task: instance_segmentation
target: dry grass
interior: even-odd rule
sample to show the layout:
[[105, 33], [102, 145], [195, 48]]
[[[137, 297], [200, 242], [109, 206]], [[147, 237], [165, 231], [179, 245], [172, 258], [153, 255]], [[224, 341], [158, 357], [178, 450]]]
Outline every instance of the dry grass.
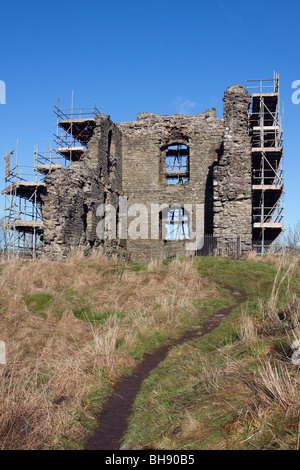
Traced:
[[[191, 419], [187, 421], [182, 417], [181, 437], [187, 441], [197, 439], [197, 429], [199, 433], [199, 445], [206, 449], [264, 449], [269, 448], [300, 449], [299, 409], [300, 401], [300, 365], [292, 362], [293, 344], [296, 358], [299, 362], [300, 326], [300, 299], [298, 259], [277, 258], [277, 271], [271, 291], [270, 297], [257, 302], [256, 310], [249, 314], [249, 304], [243, 306], [239, 320], [236, 339], [233, 343], [215, 349], [213, 354], [199, 354], [197, 364], [201, 378], [197, 385], [200, 403], [198, 418], [190, 414]], [[189, 368], [193, 371], [193, 363]]]
[[242, 309], [242, 313], [240, 323], [240, 338], [243, 343], [248, 346], [254, 343], [258, 342], [257, 326], [255, 320], [253, 316], [249, 316], [248, 312], [244, 309]]
[[263, 255], [258, 255], [256, 251], [252, 251], [247, 254], [246, 259], [248, 262], [252, 263], [259, 262], [263, 262], [270, 263], [281, 269], [283, 265], [287, 265], [288, 264], [293, 263], [298, 260], [298, 264], [299, 262], [299, 252], [297, 253], [292, 253], [288, 252], [288, 254], [281, 254], [267, 253]]
[[293, 377], [293, 373], [287, 365], [281, 362], [268, 359], [262, 363], [255, 378], [254, 384], [260, 400], [270, 406], [278, 405], [286, 411], [291, 409], [293, 406], [299, 408], [300, 400], [300, 385], [299, 378]]
[[[244, 426], [242, 439], [236, 435], [234, 441], [240, 446], [246, 445], [255, 446], [274, 446], [278, 448], [299, 448], [300, 436], [298, 421], [300, 398], [300, 375], [299, 365], [292, 362], [293, 342], [297, 351], [299, 351], [300, 337], [300, 293], [298, 280], [299, 276], [299, 258], [281, 257], [278, 263], [277, 273], [268, 302], [259, 302], [256, 316], [250, 317], [244, 313], [241, 318], [240, 335], [242, 342], [251, 348], [255, 342], [264, 345], [268, 350], [268, 354], [259, 354], [254, 376], [246, 378], [246, 382], [253, 395], [252, 407], [248, 408], [247, 416], [240, 418], [239, 422]], [[279, 296], [284, 297], [287, 303], [284, 309], [280, 308]], [[296, 354], [297, 359], [300, 354]]]
[[[17, 260], [7, 263], [1, 263], [0, 284], [0, 339], [6, 343], [7, 355], [7, 365], [0, 365], [0, 389], [2, 397], [0, 405], [0, 449], [31, 449], [71, 447], [86, 435], [85, 422], [92, 422], [90, 393], [107, 393], [107, 382], [113, 384], [124, 371], [135, 366], [136, 361], [128, 354], [140, 346], [141, 338], [150, 339], [158, 333], [166, 339], [180, 334], [188, 316], [191, 322], [198, 316], [193, 300], [216, 295], [215, 288], [199, 277], [192, 260], [175, 260], [166, 266], [156, 260], [149, 263], [143, 271], [136, 271], [116, 258], [107, 259], [100, 253], [85, 258], [81, 253], [73, 253], [66, 261], [32, 261]], [[35, 311], [28, 300], [28, 296], [48, 296], [41, 312]], [[96, 318], [107, 313], [106, 320], [100, 323], [92, 321], [94, 314]], [[83, 307], [81, 319], [77, 319], [73, 314]]]
[[[247, 303], [240, 310], [224, 321], [220, 327], [198, 342], [191, 342], [171, 352], [149, 381], [142, 392], [126, 439], [133, 449], [146, 443], [152, 448], [169, 449], [300, 449], [299, 411], [300, 399], [300, 367], [291, 360], [292, 344], [300, 339], [300, 318], [299, 259], [275, 257], [267, 260], [277, 265], [278, 273], [270, 266], [272, 275], [268, 277], [268, 266], [252, 266], [247, 271], [247, 262], [240, 263], [243, 270], [240, 276], [252, 283], [254, 295], [260, 291], [261, 300], [250, 295]], [[141, 431], [144, 418], [150, 423], [149, 428]], [[252, 255], [250, 262], [266, 261]], [[252, 281], [257, 268], [257, 285]], [[217, 270], [217, 261], [213, 266]]]

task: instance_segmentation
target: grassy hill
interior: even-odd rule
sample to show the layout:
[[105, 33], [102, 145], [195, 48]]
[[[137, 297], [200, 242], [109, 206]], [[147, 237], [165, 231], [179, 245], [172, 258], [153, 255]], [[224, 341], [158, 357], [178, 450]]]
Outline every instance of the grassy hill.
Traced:
[[234, 303], [231, 293], [213, 281], [225, 283], [246, 292], [249, 300], [238, 308], [209, 335], [175, 348], [145, 382], [136, 402], [124, 443], [129, 448], [191, 449], [206, 448], [296, 448], [299, 444], [299, 418], [296, 411], [300, 394], [299, 367], [291, 362], [291, 343], [298, 335], [299, 305], [298, 264], [293, 258], [264, 261], [257, 260], [237, 261], [219, 258], [195, 258], [135, 263], [126, 263], [115, 258], [108, 260], [99, 253], [85, 259], [79, 252], [62, 261], [17, 261], [0, 264], [0, 340], [5, 341], [7, 364], [0, 366], [0, 388], [3, 399], [0, 404], [0, 449], [80, 449], [97, 424], [95, 418], [120, 377], [130, 375], [145, 353], [151, 353], [163, 344], [171, 343], [184, 332], [200, 324], [217, 309]]

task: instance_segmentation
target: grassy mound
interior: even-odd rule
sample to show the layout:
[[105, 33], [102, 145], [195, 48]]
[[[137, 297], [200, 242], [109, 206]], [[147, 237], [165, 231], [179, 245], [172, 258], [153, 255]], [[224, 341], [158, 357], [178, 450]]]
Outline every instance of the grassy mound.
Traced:
[[136, 264], [125, 263], [117, 259], [107, 259], [100, 254], [85, 258], [78, 252], [63, 261], [26, 261], [22, 260], [1, 264], [0, 285], [0, 340], [6, 343], [7, 365], [0, 365], [0, 387], [2, 399], [0, 405], [0, 449], [81, 448], [84, 440], [95, 424], [94, 415], [108, 396], [116, 380], [125, 374], [129, 374], [144, 354], [177, 337], [192, 325], [201, 321], [199, 307], [202, 301], [220, 297], [217, 289], [210, 283], [200, 277], [191, 260], [174, 260], [169, 263], [156, 262]]
[[214, 331], [202, 338], [172, 350], [168, 357], [151, 375], [144, 385], [136, 401], [125, 443], [131, 449], [247, 449], [299, 449], [299, 421], [300, 387], [299, 349], [294, 341], [300, 339], [300, 314], [299, 265], [296, 259], [281, 259], [277, 265], [261, 262], [242, 262], [205, 258], [196, 261], [200, 273], [208, 275], [247, 291], [249, 301], [236, 310]]

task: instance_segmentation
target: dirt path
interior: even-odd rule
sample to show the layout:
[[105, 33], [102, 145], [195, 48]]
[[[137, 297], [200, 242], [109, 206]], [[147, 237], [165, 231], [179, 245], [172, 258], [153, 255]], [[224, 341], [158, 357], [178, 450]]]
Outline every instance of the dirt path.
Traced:
[[216, 311], [213, 316], [209, 317], [202, 326], [187, 332], [171, 344], [166, 345], [161, 347], [152, 354], [145, 355], [143, 362], [137, 367], [133, 375], [122, 379], [116, 386], [112, 395], [108, 400], [98, 418], [99, 427], [89, 441], [85, 450], [119, 450], [127, 428], [132, 406], [144, 380], [148, 377], [151, 371], [157, 367], [160, 362], [164, 360], [171, 348], [182, 344], [186, 342], [203, 336], [211, 331], [219, 325], [222, 320], [226, 317], [239, 305], [247, 300], [246, 294], [242, 291], [233, 288], [222, 283], [217, 283], [220, 287], [228, 290], [237, 302], [232, 306]]

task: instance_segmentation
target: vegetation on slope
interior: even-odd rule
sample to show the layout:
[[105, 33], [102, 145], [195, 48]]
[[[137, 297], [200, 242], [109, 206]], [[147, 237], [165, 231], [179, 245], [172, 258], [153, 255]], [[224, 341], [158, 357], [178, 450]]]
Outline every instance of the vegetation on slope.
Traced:
[[94, 415], [109, 395], [117, 379], [125, 374], [129, 374], [146, 352], [151, 352], [162, 344], [169, 342], [194, 324], [199, 324], [204, 313], [199, 309], [200, 303], [221, 297], [214, 285], [199, 277], [192, 260], [127, 264], [117, 259], [108, 260], [99, 253], [85, 259], [79, 252], [62, 261], [32, 261], [18, 260], [0, 265], [0, 340], [6, 342], [7, 356], [7, 365], [0, 365], [0, 449], [80, 448], [95, 425]]
[[187, 449], [264, 448], [299, 448], [299, 440], [297, 408], [300, 394], [299, 367], [291, 362], [291, 341], [299, 336], [299, 267], [291, 261], [277, 258], [270, 263], [254, 260], [240, 261], [217, 258], [180, 259], [129, 264], [114, 258], [108, 260], [99, 253], [85, 259], [79, 252], [62, 261], [17, 261], [0, 264], [0, 340], [5, 341], [7, 349], [7, 365], [0, 365], [0, 449], [63, 449], [82, 448], [86, 439], [96, 426], [95, 415], [109, 396], [115, 383], [120, 377], [130, 374], [146, 352], [152, 352], [162, 344], [169, 343], [219, 309], [234, 303], [229, 292], [215, 285], [211, 279], [231, 285], [248, 293], [248, 302], [236, 309], [209, 335], [173, 349], [145, 383], [137, 400], [124, 443], [130, 448]]
[[229, 317], [215, 330], [206, 336], [172, 350], [166, 359], [151, 375], [144, 385], [136, 401], [128, 432], [124, 442], [128, 448], [185, 449], [299, 449], [300, 368], [291, 357], [298, 358], [298, 353], [290, 347], [300, 336], [299, 268], [296, 259], [276, 258], [277, 268], [271, 263], [225, 260], [204, 258], [196, 261], [200, 273], [208, 275], [246, 291], [249, 300]]

